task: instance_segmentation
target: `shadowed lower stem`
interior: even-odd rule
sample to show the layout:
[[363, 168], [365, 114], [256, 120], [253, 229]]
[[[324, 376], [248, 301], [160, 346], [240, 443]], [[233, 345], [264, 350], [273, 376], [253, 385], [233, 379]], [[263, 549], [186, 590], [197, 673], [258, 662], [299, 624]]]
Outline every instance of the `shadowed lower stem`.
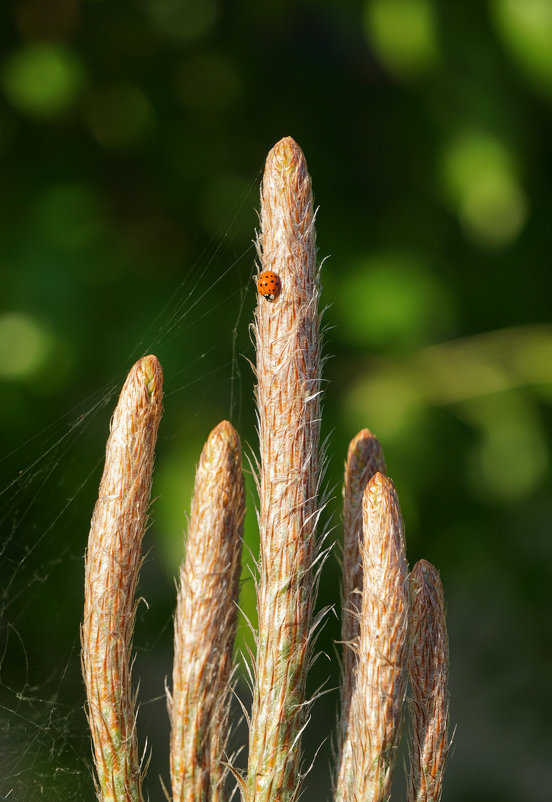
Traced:
[[410, 773], [408, 787], [408, 802], [438, 802], [441, 798], [443, 777], [449, 745], [448, 736], [448, 678], [449, 660], [444, 595], [439, 573], [431, 564], [421, 559], [414, 567], [410, 576], [411, 596], [411, 651], [409, 665], [409, 674], [412, 698], [410, 703], [411, 735], [410, 752]]
[[88, 716], [92, 737], [98, 784], [98, 797], [104, 802], [142, 802], [141, 775], [137, 741], [135, 700], [131, 680], [131, 650], [136, 606], [135, 595], [141, 560], [141, 546], [146, 524], [157, 431], [162, 411], [162, 374], [160, 365], [154, 356], [146, 356], [132, 368], [123, 388], [111, 422], [111, 432], [107, 443], [105, 466], [92, 519], [86, 557], [84, 618], [81, 632], [83, 673], [87, 690]]

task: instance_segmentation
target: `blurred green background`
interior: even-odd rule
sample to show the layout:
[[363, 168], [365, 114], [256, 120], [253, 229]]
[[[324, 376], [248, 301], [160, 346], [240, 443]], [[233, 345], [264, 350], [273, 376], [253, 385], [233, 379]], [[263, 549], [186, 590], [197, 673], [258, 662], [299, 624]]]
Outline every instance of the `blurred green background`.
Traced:
[[[552, 775], [550, 722], [552, 510], [551, 482], [552, 362], [550, 223], [552, 216], [552, 4], [547, 0], [466, 0], [461, 3], [414, 0], [225, 2], [221, 0], [21, 0], [0, 6], [0, 405], [2, 490], [0, 564], [0, 796], [14, 801], [95, 799], [79, 660], [84, 550], [113, 407], [128, 368], [142, 353], [155, 352], [165, 368], [165, 414], [160, 431], [151, 526], [147, 532], [137, 627], [135, 678], [140, 680], [139, 740], [153, 751], [146, 784], [151, 802], [164, 799], [158, 775], [168, 784], [168, 730], [163, 681], [170, 675], [174, 585], [196, 461], [208, 432], [224, 417], [238, 426], [247, 455], [256, 450], [249, 327], [255, 301], [253, 240], [264, 157], [280, 136], [292, 135], [306, 152], [318, 206], [318, 244], [323, 266], [327, 390], [322, 434], [328, 436], [329, 538], [339, 540], [342, 468], [349, 440], [365, 425], [378, 434], [401, 499], [411, 564], [423, 556], [439, 568], [446, 590], [450, 631], [452, 719], [456, 729], [444, 800], [549, 800]], [[307, 782], [305, 801], [328, 799], [335, 692], [318, 700], [306, 741], [306, 766], [324, 741]], [[338, 619], [328, 617], [310, 688], [337, 686]], [[319, 605], [338, 602], [339, 568], [336, 554], [324, 567]], [[246, 539], [254, 555], [257, 547], [251, 476]], [[244, 575], [242, 605], [254, 616], [253, 582]], [[397, 798], [403, 797], [398, 760]]]

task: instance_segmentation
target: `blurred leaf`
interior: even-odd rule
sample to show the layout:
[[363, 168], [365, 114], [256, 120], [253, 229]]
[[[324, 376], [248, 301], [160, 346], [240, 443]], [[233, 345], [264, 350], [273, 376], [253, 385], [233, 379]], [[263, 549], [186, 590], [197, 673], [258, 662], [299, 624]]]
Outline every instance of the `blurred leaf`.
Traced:
[[535, 86], [550, 95], [552, 91], [552, 3], [548, 0], [493, 0], [491, 7], [496, 28], [511, 55]]
[[394, 370], [386, 370], [383, 366], [378, 370], [372, 370], [356, 378], [345, 396], [343, 408], [344, 415], [351, 430], [359, 430], [369, 422], [370, 428], [374, 430], [382, 442], [390, 442], [399, 440], [410, 430], [417, 428], [426, 408], [426, 399], [404, 371]]
[[89, 184], [60, 184], [47, 188], [37, 199], [35, 209], [37, 223], [44, 239], [59, 248], [70, 251], [78, 250], [94, 243], [104, 229], [104, 224], [100, 200]]
[[1, 76], [3, 89], [10, 102], [20, 110], [30, 115], [42, 118], [54, 118], [73, 105], [84, 85], [85, 71], [82, 63], [76, 54], [61, 45], [53, 43], [35, 43], [23, 46], [10, 56], [4, 63]]
[[452, 304], [445, 287], [431, 274], [421, 255], [414, 252], [388, 250], [368, 256], [361, 262], [356, 263], [340, 277], [333, 289], [336, 316], [339, 322], [339, 335], [357, 346], [368, 345], [373, 349], [382, 348], [403, 348], [441, 338], [450, 329], [453, 317]]
[[153, 126], [154, 120], [153, 110], [146, 95], [135, 86], [128, 84], [113, 84], [103, 87], [96, 87], [89, 92], [84, 103], [84, 111], [85, 119], [93, 135], [100, 144], [112, 148], [125, 148], [141, 142], [147, 135]]
[[217, 17], [218, 9], [215, 0], [149, 0], [147, 7], [152, 20], [159, 30], [169, 39], [188, 41], [201, 37], [212, 27]]
[[30, 376], [40, 370], [48, 360], [51, 352], [51, 339], [49, 334], [39, 322], [30, 316], [20, 312], [4, 313], [0, 318], [0, 377], [5, 379], [16, 380]]
[[534, 405], [518, 392], [509, 392], [477, 399], [462, 406], [461, 414], [476, 425], [480, 433], [480, 438], [473, 450], [471, 458], [471, 473], [472, 485], [476, 494], [484, 499], [488, 494], [492, 498], [509, 504], [516, 503], [534, 493], [549, 466], [549, 454], [545, 444], [544, 433]]
[[377, 55], [390, 71], [400, 77], [415, 76], [425, 71], [437, 62], [439, 52], [435, 14], [431, 0], [368, 0], [365, 4], [365, 27], [366, 33]]
[[506, 246], [519, 235], [528, 214], [528, 203], [517, 176], [513, 156], [504, 143], [487, 133], [469, 128], [459, 133], [445, 145], [442, 157], [442, 175], [446, 189], [467, 232], [475, 241], [494, 247]]

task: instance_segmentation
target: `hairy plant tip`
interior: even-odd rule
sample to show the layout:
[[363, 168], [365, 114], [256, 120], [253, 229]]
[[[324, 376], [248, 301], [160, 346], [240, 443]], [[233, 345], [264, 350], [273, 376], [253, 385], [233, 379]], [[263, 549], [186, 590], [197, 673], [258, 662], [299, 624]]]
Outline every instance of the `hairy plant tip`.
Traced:
[[363, 566], [363, 583], [356, 677], [350, 705], [349, 739], [351, 746], [351, 772], [339, 778], [336, 798], [352, 802], [385, 802], [390, 796], [391, 776], [401, 732], [402, 712], [405, 695], [409, 644], [408, 635], [408, 571], [405, 554], [403, 525], [396, 493], [392, 481], [380, 473], [376, 473], [363, 493], [363, 540], [361, 546]]
[[359, 609], [362, 601], [363, 569], [361, 550], [363, 536], [362, 525], [362, 503], [364, 491], [369, 481], [377, 472], [385, 473], [385, 461], [380, 443], [370, 430], [362, 429], [349, 444], [345, 470], [343, 493], [344, 502], [343, 521], [343, 574], [341, 640], [343, 645], [341, 695], [337, 758], [336, 787], [343, 788], [344, 778], [352, 775], [351, 748], [349, 733], [350, 704], [355, 681], [360, 623]]
[[272, 303], [259, 296], [255, 316], [257, 400], [260, 447], [260, 573], [257, 602], [259, 623], [246, 796], [248, 802], [270, 800], [286, 801], [296, 798], [300, 790], [301, 734], [308, 716], [305, 688], [314, 601], [314, 562], [316, 554], [316, 524], [320, 512], [317, 497], [319, 478], [320, 400], [320, 322], [318, 308], [319, 286], [311, 183], [303, 152], [289, 136], [279, 141], [267, 156], [261, 199], [261, 232], [257, 243], [261, 268], [277, 274], [282, 290]]
[[202, 451], [196, 474], [188, 532], [185, 558], [181, 566], [175, 619], [173, 689], [169, 699], [171, 726], [170, 760], [173, 802], [222, 802], [227, 799], [224, 767], [233, 662], [232, 654], [236, 627], [245, 498], [239, 436], [230, 423], [224, 420], [210, 434]]
[[127, 377], [111, 422], [111, 429], [106, 449], [105, 466], [92, 518], [85, 563], [85, 587], [84, 618], [81, 632], [83, 673], [87, 692], [88, 712], [97, 777], [98, 798], [104, 802], [142, 802], [141, 773], [137, 741], [135, 699], [131, 681], [131, 653], [136, 604], [135, 595], [141, 561], [141, 546], [146, 524], [158, 427], [162, 412], [162, 369], [155, 356], [146, 356], [136, 363]]
[[410, 705], [410, 771], [408, 785], [408, 802], [438, 802], [441, 798], [443, 777], [449, 745], [449, 703], [448, 680], [449, 663], [448, 640], [446, 625], [444, 592], [438, 571], [428, 561], [420, 560], [414, 567], [410, 575], [411, 597], [411, 621], [410, 626], [411, 648], [409, 667], [409, 675], [412, 698]]

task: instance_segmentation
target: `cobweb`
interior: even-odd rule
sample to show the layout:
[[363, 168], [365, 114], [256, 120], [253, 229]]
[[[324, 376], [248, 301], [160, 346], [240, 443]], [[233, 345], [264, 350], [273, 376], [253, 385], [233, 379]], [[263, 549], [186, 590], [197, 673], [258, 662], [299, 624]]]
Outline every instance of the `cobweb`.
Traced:
[[[230, 249], [221, 247], [237, 218], [257, 206], [258, 175], [232, 210], [220, 231], [193, 266], [183, 268], [187, 275], [161, 309], [151, 311], [145, 298], [144, 320], [151, 321], [118, 373], [101, 387], [0, 460], [2, 479], [0, 490], [0, 799], [21, 802], [40, 800], [96, 800], [80, 663], [80, 625], [82, 616], [84, 560], [90, 518], [101, 474], [110, 417], [128, 370], [142, 354], [155, 353], [164, 367], [164, 414], [157, 449], [156, 470], [166, 477], [179, 449], [189, 463], [176, 498], [166, 491], [171, 481], [154, 482], [151, 524], [144, 540], [145, 559], [138, 592], [148, 601], [139, 605], [134, 645], [136, 656], [133, 678], [140, 683], [138, 724], [140, 745], [150, 763], [144, 791], [152, 802], [165, 799], [158, 774], [168, 784], [168, 724], [163, 682], [171, 673], [172, 625], [175, 595], [173, 576], [190, 498], [191, 484], [199, 450], [196, 446], [220, 420], [211, 417], [217, 408], [238, 427], [243, 414], [243, 375], [250, 395], [251, 373], [242, 354], [250, 349], [247, 329], [253, 303], [254, 245], [244, 244], [228, 259]], [[170, 533], [163, 533], [162, 520], [171, 521], [171, 505], [180, 509], [180, 526]], [[195, 333], [199, 323], [208, 334], [198, 343]]]

